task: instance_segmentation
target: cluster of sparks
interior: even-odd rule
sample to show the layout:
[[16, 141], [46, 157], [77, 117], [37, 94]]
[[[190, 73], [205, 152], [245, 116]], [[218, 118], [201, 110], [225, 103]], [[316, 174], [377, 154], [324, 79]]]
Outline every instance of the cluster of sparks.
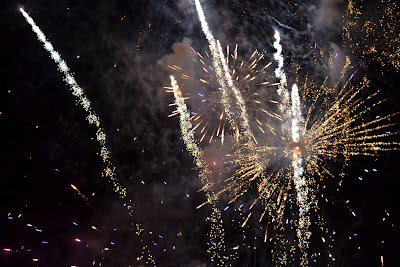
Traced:
[[[387, 1], [380, 0], [376, 5], [368, 6], [365, 0], [358, 3], [350, 0], [346, 12], [346, 23], [344, 27], [344, 39], [352, 50], [359, 54], [366, 63], [370, 64], [376, 61], [382, 66], [389, 65], [393, 67], [396, 71], [400, 71], [400, 35], [399, 31], [400, 27], [399, 19], [400, 13], [400, 7], [398, 2], [393, 0]], [[372, 9], [368, 12], [372, 12], [375, 14], [368, 16], [362, 15], [364, 9]]]
[[[298, 207], [297, 229], [297, 244], [301, 252], [300, 266], [307, 266], [309, 259], [308, 252], [311, 221], [310, 216], [311, 210], [318, 211], [318, 190], [322, 181], [328, 177], [335, 177], [335, 173], [330, 169], [331, 163], [343, 162], [345, 167], [351, 156], [376, 156], [379, 152], [397, 149], [400, 143], [382, 140], [398, 133], [392, 133], [389, 129], [395, 125], [391, 120], [397, 113], [365, 121], [365, 117], [370, 116], [376, 106], [382, 104], [385, 100], [370, 104], [371, 99], [379, 92], [363, 97], [363, 90], [369, 85], [366, 78], [358, 85], [351, 85], [354, 74], [345, 82], [339, 82], [335, 85], [328, 85], [327, 80], [319, 89], [312, 86], [300, 88], [295, 84], [288, 90], [279, 32], [275, 30], [274, 58], [278, 63], [274, 73], [279, 83], [270, 83], [264, 80], [259, 85], [272, 85], [277, 87], [275, 94], [277, 99], [273, 101], [257, 100], [261, 107], [262, 101], [278, 104], [278, 112], [258, 107], [270, 116], [264, 118], [271, 129], [270, 136], [257, 138], [253, 131], [254, 125], [261, 124], [256, 118], [255, 112], [246, 106], [258, 92], [250, 83], [262, 73], [256, 70], [256, 66], [261, 57], [253, 59], [255, 51], [248, 61], [249, 68], [243, 68], [243, 61], [238, 69], [235, 64], [229, 64], [230, 55], [236, 63], [237, 55], [237, 45], [232, 56], [227, 47], [226, 58], [219, 42], [215, 40], [205, 18], [200, 2], [196, 0], [195, 4], [203, 31], [209, 44], [213, 68], [208, 66], [201, 54], [192, 50], [203, 71], [203, 76], [199, 78], [191, 76], [178, 66], [168, 66], [180, 75], [178, 83], [175, 77], [171, 75], [172, 90], [177, 108], [172, 115], [180, 115], [180, 126], [183, 139], [189, 152], [193, 156], [208, 199], [200, 207], [208, 203], [215, 209], [215, 204], [223, 193], [232, 196], [228, 205], [240, 198], [253, 186], [258, 187], [258, 194], [249, 209], [249, 213], [240, 225], [244, 227], [253, 213], [251, 211], [258, 202], [262, 202], [263, 208], [259, 221], [265, 220], [267, 224], [264, 241], [268, 241], [268, 223], [281, 222], [289, 200]], [[203, 141], [212, 122], [203, 114], [207, 111], [215, 112], [214, 117], [220, 118], [214, 127], [210, 127], [211, 136], [208, 143], [212, 143], [213, 135], [220, 136], [222, 145], [229, 134], [232, 153], [226, 154], [222, 160], [226, 170], [221, 177], [229, 176], [223, 180], [210, 167], [198, 142]], [[200, 94], [203, 106], [199, 108], [200, 113], [190, 112], [185, 102], [195, 99], [193, 90], [190, 86], [196, 84], [196, 79], [206, 86], [215, 89], [204, 97], [204, 93]], [[346, 76], [350, 63], [348, 59], [341, 76]], [[286, 252], [280, 259], [282, 265], [287, 263]], [[271, 118], [278, 122], [278, 126], [272, 127]], [[282, 245], [287, 243], [286, 237], [280, 237]], [[222, 240], [214, 246], [224, 246]], [[229, 125], [225, 126], [225, 116]], [[306, 97], [306, 103], [301, 102]], [[276, 163], [279, 158], [282, 163]], [[181, 92], [186, 92], [184, 97]], [[224, 264], [220, 258], [220, 264]]]

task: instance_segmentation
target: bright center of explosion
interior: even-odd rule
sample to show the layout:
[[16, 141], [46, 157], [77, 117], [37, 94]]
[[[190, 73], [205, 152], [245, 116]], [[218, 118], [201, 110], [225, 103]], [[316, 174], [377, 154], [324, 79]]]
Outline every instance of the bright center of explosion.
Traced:
[[290, 143], [287, 147], [287, 149], [291, 151], [295, 154], [305, 154], [306, 152], [306, 146], [304, 142], [300, 141], [298, 142], [294, 142]]

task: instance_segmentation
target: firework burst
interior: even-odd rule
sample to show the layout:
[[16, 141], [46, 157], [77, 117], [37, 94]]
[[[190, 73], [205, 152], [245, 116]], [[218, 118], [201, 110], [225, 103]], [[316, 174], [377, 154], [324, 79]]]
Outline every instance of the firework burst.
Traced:
[[[215, 135], [220, 137], [222, 141], [231, 135], [231, 152], [226, 154], [221, 160], [224, 166], [223, 170], [211, 171], [207, 165], [196, 163], [200, 170], [200, 174], [207, 189], [212, 192], [212, 200], [220, 199], [229, 205], [256, 188], [257, 194], [249, 206], [247, 216], [243, 217], [242, 228], [246, 225], [260, 202], [262, 208], [258, 220], [267, 224], [264, 241], [268, 240], [267, 236], [273, 231], [282, 247], [287, 247], [288, 239], [277, 232], [289, 230], [282, 226], [282, 217], [296, 208], [297, 214], [295, 221], [297, 240], [297, 245], [301, 252], [300, 266], [308, 265], [308, 250], [311, 233], [309, 229], [312, 223], [310, 215], [312, 211], [318, 212], [318, 197], [320, 185], [327, 179], [338, 176], [335, 170], [338, 164], [342, 165], [340, 179], [344, 178], [344, 170], [352, 156], [376, 156], [379, 152], [398, 149], [400, 143], [388, 141], [393, 134], [389, 129], [395, 125], [389, 120], [398, 113], [366, 120], [373, 115], [374, 109], [386, 100], [374, 102], [373, 98], [377, 93], [364, 96], [369, 83], [365, 77], [360, 84], [353, 85], [354, 72], [347, 81], [330, 86], [326, 80], [319, 88], [308, 85], [300, 88], [295, 84], [288, 90], [279, 32], [275, 31], [274, 58], [278, 63], [275, 73], [278, 83], [273, 84], [277, 89], [273, 97], [268, 100], [278, 105], [278, 110], [269, 104], [267, 99], [256, 99], [259, 95], [257, 86], [270, 84], [269, 82], [253, 83], [259, 73], [264, 71], [270, 64], [264, 65], [259, 72], [253, 71], [261, 58], [253, 53], [245, 67], [243, 61], [237, 65], [237, 45], [231, 55], [229, 48], [224, 56], [219, 42], [215, 40], [208, 26], [199, 1], [195, 2], [204, 33], [210, 44], [211, 56], [206, 53], [208, 59], [212, 61], [212, 67], [199, 52], [194, 52], [203, 71], [202, 77], [193, 78], [188, 75], [178, 66], [170, 66], [170, 68], [181, 73], [182, 85], [187, 91], [181, 101], [200, 101], [194, 95], [200, 90], [207, 90], [207, 94], [200, 93], [202, 106], [200, 113], [194, 112], [194, 116], [189, 117], [189, 109], [184, 112], [179, 109], [173, 113], [185, 117], [188, 123], [192, 122], [196, 125], [192, 128], [182, 127], [182, 135], [188, 149], [196, 159], [200, 155], [187, 144], [196, 144], [196, 148], [200, 150], [195, 140], [204, 141], [209, 123], [205, 118], [205, 111], [214, 113], [214, 117], [219, 118], [213, 128], [209, 144]], [[269, 130], [268, 135], [259, 142], [255, 136], [254, 131], [259, 125], [268, 125]], [[197, 80], [201, 87], [194, 92], [185, 81], [191, 79]], [[262, 111], [268, 115], [261, 124], [253, 111]], [[284, 264], [288, 258], [288, 252], [282, 251], [279, 260]], [[347, 71], [350, 65], [348, 61], [342, 72], [342, 78], [348, 76]], [[173, 77], [173, 87], [180, 88]], [[279, 122], [273, 124], [269, 124], [272, 118]], [[174, 102], [178, 107], [182, 107], [183, 103]], [[259, 105], [255, 108], [248, 108], [255, 103]], [[208, 203], [213, 203], [209, 198], [202, 206]], [[267, 132], [262, 128], [258, 127], [263, 134]], [[196, 133], [197, 128], [201, 128], [200, 133]], [[296, 250], [292, 244], [290, 250]]]

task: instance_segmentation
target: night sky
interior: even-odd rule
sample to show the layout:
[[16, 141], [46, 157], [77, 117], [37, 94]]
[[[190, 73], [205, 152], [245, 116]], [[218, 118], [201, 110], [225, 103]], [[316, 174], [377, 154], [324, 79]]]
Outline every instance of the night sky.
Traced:
[[[189, 43], [197, 52], [208, 49], [194, 5], [190, 0], [115, 0], [105, 1], [44, 0], [0, 3], [1, 68], [0, 113], [0, 182], [0, 266], [149, 266], [146, 245], [158, 266], [215, 266], [208, 252], [210, 207], [195, 208], [206, 200], [195, 165], [182, 140], [179, 125], [179, 116], [169, 117], [172, 111], [173, 95], [164, 88], [171, 85], [166, 62], [185, 63], [175, 45]], [[384, 37], [368, 43], [358, 28], [351, 31], [354, 43], [361, 42], [364, 48], [350, 49], [349, 41], [342, 38], [347, 0], [293, 1], [262, 0], [248, 1], [229, 0], [224, 1], [202, 1], [206, 17], [215, 36], [225, 46], [239, 44], [243, 53], [251, 55], [254, 50], [262, 51], [273, 63], [273, 35], [275, 28], [281, 32], [283, 50], [289, 81], [301, 80], [306, 74], [321, 83], [327, 75], [334, 80], [338, 78], [346, 56], [350, 57], [358, 81], [365, 76], [371, 81], [366, 94], [380, 90], [374, 101], [389, 99], [369, 116], [390, 114], [400, 111], [400, 80], [397, 65], [381, 63], [379, 54], [394, 52], [399, 45], [400, 29], [396, 28], [390, 32], [397, 41], [389, 44]], [[321, 205], [321, 213], [325, 218], [329, 231], [335, 232], [332, 253], [336, 261], [330, 261], [317, 229], [311, 240], [309, 254], [322, 253], [316, 261], [310, 259], [310, 266], [366, 266], [389, 266], [398, 266], [398, 252], [400, 248], [400, 178], [399, 151], [381, 152], [379, 157], [356, 157], [350, 161], [341, 187], [334, 178], [325, 179], [323, 193], [330, 201]], [[28, 12], [69, 66], [78, 83], [85, 91], [104, 128], [117, 178], [127, 188], [128, 196], [134, 203], [134, 214], [131, 218], [109, 181], [102, 174], [104, 165], [99, 154], [100, 146], [96, 139], [96, 127], [88, 124], [85, 111], [76, 101], [60, 72], [19, 11], [20, 6]], [[244, 244], [226, 264], [234, 266], [276, 266], [272, 259], [271, 245], [256, 240], [258, 224], [252, 223], [245, 227], [247, 239], [243, 242], [238, 225], [239, 204], [223, 213], [227, 251], [237, 244]], [[374, 1], [367, 1], [361, 10], [361, 20], [367, 20], [382, 13]], [[376, 55], [362, 52], [373, 43], [377, 47]], [[133, 224], [140, 223], [143, 232], [138, 236]], [[330, 64], [326, 63], [329, 54], [338, 55]], [[391, 122], [399, 123], [399, 115], [392, 117]], [[397, 133], [400, 127], [395, 125], [390, 130]], [[325, 52], [315, 57], [315, 49]], [[394, 135], [389, 141], [399, 141], [399, 137]], [[384, 34], [383, 30], [377, 26], [376, 32]], [[71, 187], [75, 185], [82, 195]]]

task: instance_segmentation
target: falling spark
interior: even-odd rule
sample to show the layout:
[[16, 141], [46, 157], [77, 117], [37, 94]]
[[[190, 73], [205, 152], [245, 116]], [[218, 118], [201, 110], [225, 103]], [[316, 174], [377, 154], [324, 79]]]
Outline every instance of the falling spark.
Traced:
[[90, 203], [87, 197], [83, 194], [82, 194], [78, 188], [72, 184], [71, 185], [71, 186], [77, 193], [83, 200], [84, 198], [85, 203], [91, 208], [93, 209], [93, 208]]

